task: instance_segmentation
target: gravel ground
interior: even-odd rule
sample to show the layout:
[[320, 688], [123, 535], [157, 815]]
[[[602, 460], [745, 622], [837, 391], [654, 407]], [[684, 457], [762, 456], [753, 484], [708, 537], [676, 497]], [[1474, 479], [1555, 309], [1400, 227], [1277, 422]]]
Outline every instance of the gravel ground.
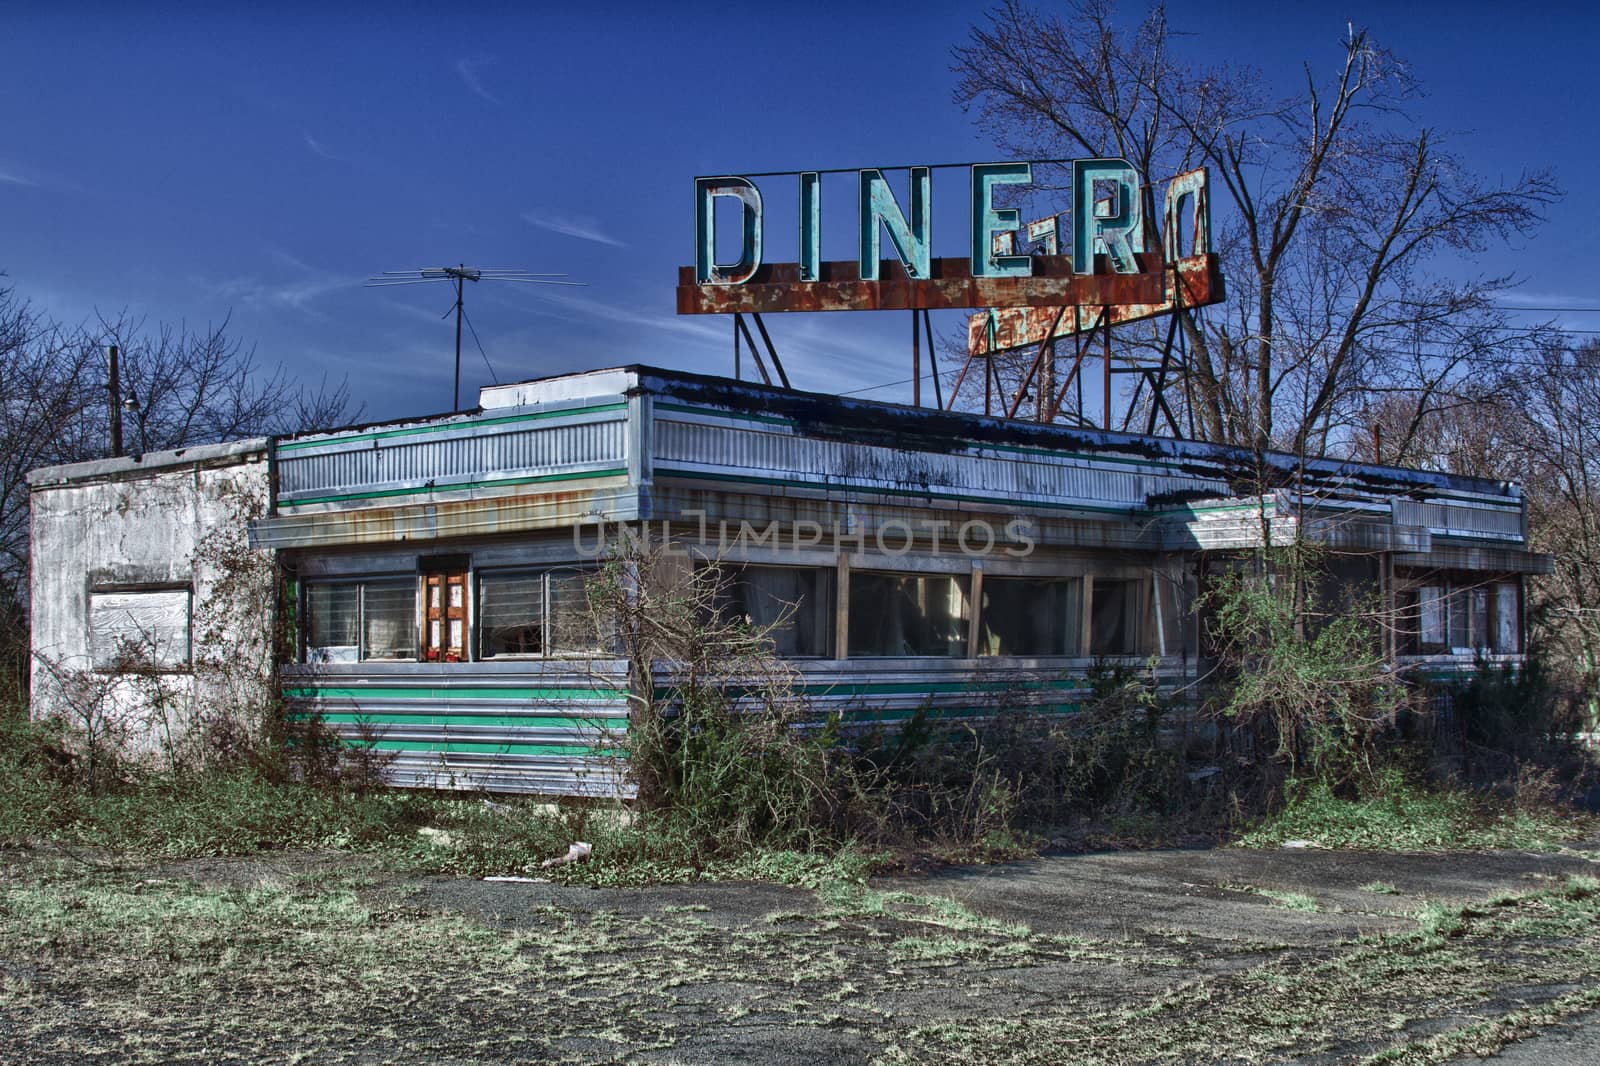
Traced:
[[43, 851], [0, 855], [0, 1062], [148, 1061], [813, 1063], [818, 1062], [1456, 1062], [1487, 1056], [1545, 1065], [1600, 1061], [1600, 882], [1600, 852], [1593, 844], [1558, 854], [1486, 853], [1423, 855], [1234, 849], [1071, 855], [812, 890], [761, 884], [698, 884], [622, 890], [394, 875], [365, 857], [328, 853], [148, 864], [104, 855], [73, 858]]

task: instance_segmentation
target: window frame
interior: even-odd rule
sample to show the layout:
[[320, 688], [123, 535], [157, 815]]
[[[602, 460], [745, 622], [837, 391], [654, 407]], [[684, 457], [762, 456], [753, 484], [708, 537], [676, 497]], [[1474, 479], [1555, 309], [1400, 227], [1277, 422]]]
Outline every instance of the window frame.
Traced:
[[[1086, 642], [1085, 619], [1086, 615], [1085, 594], [1091, 584], [1088, 575], [1081, 573], [1023, 574], [1015, 573], [986, 573], [980, 581], [978, 594], [973, 597], [973, 622], [976, 628], [975, 657], [979, 659], [1004, 659], [1083, 658]], [[1067, 633], [1069, 646], [1066, 651], [1041, 653], [1005, 652], [986, 653], [984, 646], [988, 608], [986, 601], [994, 585], [1007, 582], [1024, 582], [1036, 585], [1076, 585], [1075, 591], [1067, 593], [1069, 604], [1074, 598], [1076, 617], [1071, 619]]]
[[[553, 648], [555, 630], [552, 613], [552, 578], [573, 574], [590, 579], [598, 572], [598, 568], [577, 563], [562, 563], [526, 566], [513, 565], [472, 568], [469, 582], [471, 601], [469, 662], [533, 661], [606, 658], [609, 653], [597, 637], [593, 646], [583, 649]], [[518, 576], [538, 576], [540, 592], [540, 652], [484, 654], [483, 609], [485, 580]]]
[[[299, 603], [301, 622], [299, 629], [300, 661], [306, 664], [322, 666], [367, 663], [415, 663], [419, 661], [420, 625], [418, 617], [420, 608], [419, 580], [415, 574], [387, 572], [378, 574], [336, 575], [300, 580]], [[409, 584], [412, 596], [410, 656], [377, 658], [368, 656], [366, 594], [367, 585], [396, 585]], [[354, 659], [319, 658], [316, 653], [329, 649], [350, 647], [350, 645], [331, 645], [319, 646], [311, 644], [312, 609], [310, 604], [313, 588], [354, 585], [357, 590], [355, 627], [356, 639]]]
[[193, 672], [195, 659], [194, 607], [195, 601], [193, 586], [188, 583], [153, 584], [89, 586], [85, 600], [84, 631], [91, 670], [96, 673], [113, 674], [120, 670], [116, 659], [102, 661], [97, 654], [95, 634], [95, 598], [107, 596], [130, 596], [172, 594], [184, 595], [183, 615], [184, 619], [183, 635], [184, 653], [181, 659], [170, 662], [155, 661], [136, 664], [140, 671], [148, 670], [157, 674], [188, 674]]
[[[820, 651], [789, 654], [775, 650], [776, 655], [786, 660], [826, 660], [835, 658], [837, 645], [838, 585], [837, 568], [812, 564], [789, 564], [764, 561], [717, 562], [709, 560], [698, 565], [700, 570], [721, 570], [719, 581], [730, 590], [746, 570], [793, 571], [806, 573], [812, 576], [814, 586], [822, 586], [821, 602], [809, 608], [818, 612], [821, 624]], [[716, 610], [723, 610], [723, 605], [718, 603]]]
[[[872, 568], [857, 568], [851, 567], [847, 597], [843, 606], [847, 618], [845, 656], [849, 659], [926, 659], [940, 661], [970, 658], [973, 622], [977, 616], [978, 607], [972, 596], [973, 580], [972, 571], [915, 571]], [[924, 580], [949, 580], [960, 590], [966, 613], [961, 619], [960, 637], [952, 642], [953, 650], [945, 653], [872, 653], [855, 651], [852, 646], [860, 629], [852, 612], [859, 581], [864, 576], [903, 579], [912, 578]], [[837, 604], [838, 591], [836, 587], [835, 596]]]

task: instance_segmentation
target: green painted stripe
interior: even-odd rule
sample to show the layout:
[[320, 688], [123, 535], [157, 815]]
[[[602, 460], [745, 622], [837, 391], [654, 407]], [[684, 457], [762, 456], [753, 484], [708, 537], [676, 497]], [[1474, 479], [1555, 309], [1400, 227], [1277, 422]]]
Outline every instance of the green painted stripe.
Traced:
[[855, 696], [910, 694], [956, 693], [1011, 691], [1042, 691], [1053, 689], [1070, 691], [1089, 688], [1087, 684], [1068, 680], [1031, 681], [1019, 684], [1003, 682], [907, 682], [847, 684], [819, 682], [803, 684], [797, 687], [805, 694]]
[[286, 688], [282, 691], [286, 698], [315, 699], [395, 699], [406, 700], [491, 699], [528, 701], [595, 700], [617, 700], [625, 698], [623, 691], [571, 687], [555, 688], [500, 688], [445, 685], [417, 685], [413, 686], [313, 686]]
[[1118, 508], [1075, 504], [1064, 504], [1033, 500], [1009, 500], [992, 496], [972, 495], [926, 490], [899, 489], [868, 486], [837, 484], [800, 480], [725, 474], [670, 468], [657, 467], [655, 472], [658, 477], [662, 475], [748, 484], [764, 484], [788, 487], [802, 487], [834, 492], [855, 492], [871, 494], [925, 498], [932, 497], [969, 502], [1012, 504], [1018, 506], [1039, 507], [1070, 511], [1083, 511], [1122, 515], [1136, 513], [1142, 511], [1136, 504]]
[[[961, 707], [934, 707], [929, 709], [927, 716], [929, 720], [942, 720], [993, 717], [1002, 709], [995, 706], [965, 706]], [[900, 710], [845, 710], [840, 713], [841, 720], [846, 724], [871, 722], [902, 721], [912, 716], [916, 711]], [[1079, 704], [1031, 704], [1008, 709], [1037, 714], [1066, 715], [1077, 713], [1080, 709]]]
[[506, 744], [463, 742], [417, 743], [411, 742], [378, 740], [367, 745], [378, 750], [420, 752], [552, 755], [586, 758], [615, 758], [623, 754], [620, 750], [581, 745], [543, 744]]
[[[552, 716], [547, 717], [491, 715], [480, 716], [449, 714], [407, 714], [394, 712], [371, 714], [337, 712], [315, 715], [322, 722], [330, 724], [412, 726], [477, 726], [528, 729], [549, 728], [553, 729], [620, 728], [626, 724], [626, 718]], [[308, 712], [300, 712], [287, 715], [290, 721], [306, 721], [314, 716]]]
[[424, 425], [309, 441], [294, 441], [278, 444], [278, 452], [318, 447], [340, 445], [405, 436], [423, 435], [454, 430], [525, 422], [625, 409], [626, 402], [619, 402], [551, 411], [542, 411], [516, 415], [432, 425]]
[[280, 502], [280, 509], [324, 503], [383, 498], [431, 493], [586, 479], [593, 479], [627, 475], [625, 466], [595, 470], [496, 479], [483, 481], [440, 484], [416, 487], [318, 497]]
[[1237, 511], [1264, 512], [1269, 516], [1276, 517], [1274, 503], [1263, 507], [1259, 504], [1247, 503], [1243, 504], [1191, 507], [1186, 507], [1150, 512], [1155, 517], [1174, 515], [1229, 512]]

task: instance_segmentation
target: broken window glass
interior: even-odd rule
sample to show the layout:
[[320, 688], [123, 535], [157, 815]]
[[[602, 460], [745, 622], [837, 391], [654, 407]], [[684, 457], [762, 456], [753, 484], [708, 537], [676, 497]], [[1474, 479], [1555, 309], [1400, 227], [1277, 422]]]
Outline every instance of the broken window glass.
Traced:
[[962, 656], [966, 655], [969, 611], [967, 575], [918, 575], [857, 571], [850, 574], [848, 646], [850, 656]]
[[1145, 653], [1149, 589], [1148, 582], [1141, 579], [1109, 579], [1096, 577], [1092, 584], [1090, 635], [1090, 654], [1097, 656], [1136, 655]]
[[833, 655], [834, 571], [830, 569], [764, 566], [746, 566], [728, 573], [718, 596], [718, 608], [724, 618], [742, 618], [771, 637], [776, 654], [787, 657], [824, 657]]
[[978, 653], [985, 656], [1062, 656], [1079, 654], [1082, 579], [1078, 578], [1052, 579], [1013, 578], [985, 576], [982, 586], [982, 605], [979, 615], [980, 631]]

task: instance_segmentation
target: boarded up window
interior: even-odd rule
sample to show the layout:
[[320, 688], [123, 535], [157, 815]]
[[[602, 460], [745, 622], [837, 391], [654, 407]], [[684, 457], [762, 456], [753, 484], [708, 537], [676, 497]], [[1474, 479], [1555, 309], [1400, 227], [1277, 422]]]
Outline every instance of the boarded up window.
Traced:
[[1080, 645], [1082, 580], [1078, 578], [1046, 580], [986, 576], [982, 584], [979, 655], [1052, 656], [1079, 655]]
[[151, 665], [164, 669], [184, 669], [190, 665], [191, 592], [187, 589], [91, 593], [89, 619], [90, 652], [94, 668], [115, 669], [135, 665]]
[[969, 615], [968, 576], [916, 575], [857, 571], [850, 575], [848, 639], [850, 656], [965, 656]]

